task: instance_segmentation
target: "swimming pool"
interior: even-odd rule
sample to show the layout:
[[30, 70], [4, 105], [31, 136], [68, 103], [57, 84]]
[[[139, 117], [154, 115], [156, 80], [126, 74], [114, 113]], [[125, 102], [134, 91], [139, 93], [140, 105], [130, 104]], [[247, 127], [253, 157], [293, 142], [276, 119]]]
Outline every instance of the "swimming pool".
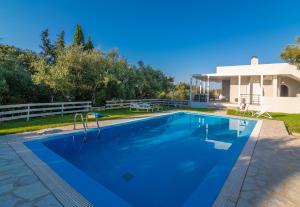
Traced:
[[136, 206], [140, 207], [183, 206], [211, 206], [216, 198], [228, 175], [250, 135], [257, 121], [180, 112], [172, 114], [103, 127], [100, 133], [96, 130], [90, 130], [86, 138], [83, 133], [76, 133], [51, 137], [45, 139], [26, 142], [25, 145], [29, 148], [42, 160], [75, 189], [96, 206]]

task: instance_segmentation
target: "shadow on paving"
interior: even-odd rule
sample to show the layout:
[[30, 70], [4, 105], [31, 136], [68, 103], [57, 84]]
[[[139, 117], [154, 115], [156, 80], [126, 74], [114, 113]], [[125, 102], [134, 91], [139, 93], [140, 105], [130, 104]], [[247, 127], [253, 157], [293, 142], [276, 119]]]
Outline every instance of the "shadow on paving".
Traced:
[[238, 207], [259, 206], [300, 206], [300, 139], [288, 135], [282, 122], [274, 121], [264, 121], [259, 139], [258, 141], [247, 172], [246, 178], [245, 178], [237, 205]]

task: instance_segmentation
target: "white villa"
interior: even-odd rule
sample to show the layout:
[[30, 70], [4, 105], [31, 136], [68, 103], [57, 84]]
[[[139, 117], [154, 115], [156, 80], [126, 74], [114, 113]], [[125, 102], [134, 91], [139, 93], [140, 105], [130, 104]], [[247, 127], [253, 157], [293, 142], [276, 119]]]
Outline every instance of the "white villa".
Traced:
[[[257, 110], [264, 107], [269, 107], [269, 111], [274, 112], [296, 113], [300, 113], [300, 71], [294, 66], [287, 63], [265, 64], [259, 64], [259, 59], [256, 56], [252, 57], [250, 65], [228, 66], [221, 66], [216, 68], [216, 73], [208, 74], [195, 74], [191, 76], [190, 101], [192, 107], [222, 106], [225, 107], [237, 107], [241, 103], [246, 103], [250, 104], [250, 109]], [[209, 89], [212, 82], [216, 82], [222, 85], [221, 91], [217, 93]]]

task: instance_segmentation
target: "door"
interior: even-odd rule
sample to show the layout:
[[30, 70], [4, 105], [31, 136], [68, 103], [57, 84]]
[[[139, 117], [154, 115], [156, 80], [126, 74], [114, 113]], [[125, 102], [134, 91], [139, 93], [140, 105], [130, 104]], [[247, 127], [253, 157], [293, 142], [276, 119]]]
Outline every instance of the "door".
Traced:
[[289, 93], [288, 88], [286, 85], [285, 85], [281, 85], [280, 88], [280, 97], [288, 97], [288, 91]]

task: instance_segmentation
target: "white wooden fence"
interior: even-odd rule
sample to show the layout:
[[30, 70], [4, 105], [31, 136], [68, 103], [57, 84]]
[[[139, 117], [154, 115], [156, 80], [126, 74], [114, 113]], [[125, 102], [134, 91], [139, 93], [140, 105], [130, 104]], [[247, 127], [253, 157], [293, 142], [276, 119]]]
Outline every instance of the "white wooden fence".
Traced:
[[159, 99], [134, 99], [132, 100], [116, 100], [106, 101], [105, 107], [100, 107], [92, 108], [90, 101], [82, 102], [66, 102], [44, 103], [34, 103], [24, 104], [4, 105], [0, 105], [0, 122], [9, 120], [20, 119], [24, 118], [28, 120], [31, 118], [36, 117], [46, 116], [53, 115], [61, 115], [80, 112], [86, 112], [92, 110], [100, 109], [103, 110], [108, 109], [129, 108], [130, 103], [134, 102], [136, 103], [140, 102], [147, 103], [154, 105], [156, 104], [168, 106], [189, 106], [189, 100], [181, 100]]
[[143, 102], [144, 103], [148, 103], [154, 105], [156, 104], [168, 106], [187, 106], [189, 105], [189, 101], [187, 100], [179, 100], [161, 99], [134, 99], [130, 100], [116, 100], [106, 101], [106, 103], [105, 108], [108, 109], [129, 108], [131, 102], [132, 103], [139, 103]]
[[52, 115], [56, 115], [60, 114], [61, 115], [79, 112], [85, 112], [90, 110], [91, 108], [91, 104], [90, 100], [85, 102], [67, 102], [45, 103], [33, 103], [27, 104], [5, 105], [0, 106], [0, 121], [3, 121], [16, 119], [25, 118], [28, 120], [33, 117], [36, 117]]

